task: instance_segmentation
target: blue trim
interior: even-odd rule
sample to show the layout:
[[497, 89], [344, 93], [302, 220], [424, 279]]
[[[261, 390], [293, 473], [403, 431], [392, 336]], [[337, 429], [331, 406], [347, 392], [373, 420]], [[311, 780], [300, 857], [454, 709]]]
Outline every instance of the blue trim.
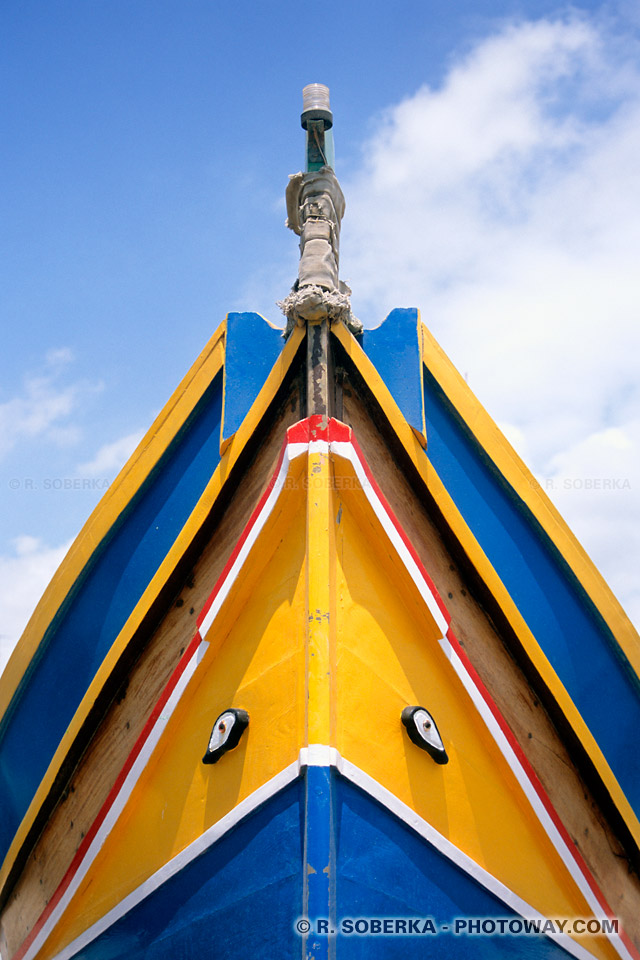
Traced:
[[608, 628], [550, 540], [484, 452], [426, 369], [424, 378], [427, 422], [428, 456], [448, 492], [488, 558], [597, 741], [636, 814], [640, 814], [640, 769], [635, 752], [628, 746], [636, 742], [640, 722], [640, 702], [637, 677]]
[[421, 369], [420, 331], [418, 325], [418, 311], [414, 308], [397, 308], [392, 311], [379, 327], [371, 330], [365, 330], [360, 340], [365, 351], [388, 388], [407, 422], [422, 434], [424, 430], [424, 404]]
[[157, 570], [200, 497], [219, 460], [219, 436], [223, 378], [219, 375], [201, 400], [192, 415], [94, 555], [50, 627], [2, 722], [0, 749], [0, 860], [4, 857], [55, 752], [88, 687], [131, 612]]
[[283, 348], [282, 330], [271, 325], [261, 316], [252, 312], [233, 312], [228, 314], [226, 322], [224, 404], [222, 439], [226, 440], [235, 433], [243, 421]]

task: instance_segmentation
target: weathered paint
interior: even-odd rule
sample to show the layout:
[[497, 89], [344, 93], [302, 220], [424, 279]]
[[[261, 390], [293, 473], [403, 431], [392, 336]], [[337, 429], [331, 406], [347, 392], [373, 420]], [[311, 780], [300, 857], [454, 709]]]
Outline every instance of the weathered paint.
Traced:
[[323, 416], [327, 420], [329, 416], [330, 396], [333, 390], [333, 385], [329, 383], [330, 369], [329, 327], [327, 320], [308, 324], [307, 337], [307, 416]]
[[[329, 426], [326, 413], [317, 412], [309, 418], [307, 434], [308, 452], [306, 480], [306, 544], [307, 598], [306, 621], [306, 697], [307, 711], [305, 745], [334, 742], [336, 719], [337, 656], [333, 474], [330, 458]], [[307, 866], [303, 873], [305, 914], [335, 919], [335, 843], [331, 814], [332, 796], [331, 791], [332, 781], [325, 771], [312, 770], [306, 780], [305, 809], [305, 862]], [[326, 403], [326, 350], [327, 324], [311, 327], [315, 338], [310, 341], [312, 351], [317, 346], [317, 356], [310, 373], [315, 394], [314, 407], [323, 406], [323, 392]], [[326, 938], [317, 941], [311, 936], [306, 944], [307, 955], [320, 959], [328, 956]]]

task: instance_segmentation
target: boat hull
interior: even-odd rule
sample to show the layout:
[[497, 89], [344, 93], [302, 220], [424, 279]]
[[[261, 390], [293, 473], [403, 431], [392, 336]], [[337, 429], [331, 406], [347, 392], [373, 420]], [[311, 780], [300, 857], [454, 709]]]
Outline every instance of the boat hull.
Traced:
[[[441, 957], [464, 960], [467, 956], [549, 958], [591, 956], [568, 938], [535, 932], [544, 926], [544, 918], [524, 917], [493, 890], [488, 876], [484, 883], [414, 829], [410, 823], [333, 767], [311, 766], [301, 768], [285, 786], [272, 785], [275, 792], [242, 818], [230, 818], [223, 829], [202, 838], [56, 955], [61, 960], [79, 955], [85, 960], [170, 960], [206, 956], [217, 959], [235, 957], [270, 958], [276, 955], [350, 958]], [[321, 830], [329, 808], [333, 822], [330, 855], [334, 865], [331, 873], [316, 869], [304, 858], [310, 854], [305, 828], [309, 814], [310, 795], [314, 813], [322, 818], [311, 830]], [[326, 904], [319, 915], [309, 911], [309, 899]], [[302, 881], [305, 873], [318, 881], [315, 891]]]
[[[136, 604], [72, 718], [12, 847], [19, 852], [6, 866], [3, 960], [193, 956], [301, 957], [484, 956], [638, 958], [618, 911], [633, 925], [638, 890], [613, 830], [604, 820], [580, 771], [602, 790], [593, 768], [576, 766], [573, 741], [562, 737], [574, 717], [558, 676], [547, 687], [539, 650], [461, 514], [460, 475], [451, 475], [452, 500], [424, 452], [424, 434], [406, 421], [362, 358], [355, 340], [338, 331], [333, 348], [341, 367], [340, 419], [305, 412], [301, 331], [296, 332], [254, 404], [233, 409], [231, 376], [239, 377], [240, 352], [225, 369], [225, 420], [237, 433], [211, 432], [221, 458], [190, 516]], [[432, 402], [429, 415], [436, 461], [448, 476]], [[422, 392], [399, 394], [411, 417], [421, 410]], [[136, 510], [124, 511], [122, 523], [136, 526]], [[513, 550], [529, 551], [529, 540], [515, 538]], [[243, 721], [224, 747], [234, 717]], [[575, 922], [592, 923], [586, 938]], [[418, 347], [410, 362], [424, 365]]]

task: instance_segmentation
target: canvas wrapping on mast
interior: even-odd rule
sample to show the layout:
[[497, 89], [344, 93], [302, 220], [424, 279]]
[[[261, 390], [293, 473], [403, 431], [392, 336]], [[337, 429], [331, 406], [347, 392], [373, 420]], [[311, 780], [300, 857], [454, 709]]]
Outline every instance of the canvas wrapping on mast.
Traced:
[[286, 193], [287, 213], [287, 226], [301, 237], [300, 245], [301, 257], [299, 268], [298, 285], [302, 287], [316, 284], [331, 292], [339, 288], [338, 269], [340, 224], [345, 211], [345, 199], [334, 172], [330, 167], [324, 166], [320, 170], [291, 175]]
[[345, 209], [345, 199], [334, 171], [328, 166], [323, 166], [320, 170], [294, 174], [290, 177], [286, 192], [287, 220], [285, 224], [300, 237], [300, 258], [298, 276], [290, 294], [279, 305], [289, 321], [284, 335], [288, 336], [295, 325], [304, 325], [306, 321], [319, 321], [326, 318], [330, 321], [343, 321], [353, 333], [362, 333], [362, 324], [353, 316], [349, 296], [352, 290], [338, 278], [340, 225]]
[[[294, 326], [323, 320], [344, 322], [353, 333], [362, 333], [362, 324], [353, 316], [349, 296], [352, 290], [338, 278], [340, 225], [345, 211], [345, 200], [336, 176], [325, 155], [319, 141], [316, 142], [324, 163], [319, 169], [311, 169], [290, 176], [286, 192], [287, 226], [300, 236], [300, 258], [298, 276], [290, 294], [278, 304], [288, 319], [285, 336], [289, 335]], [[303, 125], [307, 129], [307, 118], [321, 115], [330, 118], [332, 114], [322, 111], [318, 114], [312, 110], [302, 115]], [[317, 85], [310, 85], [306, 90], [320, 88], [326, 95], [328, 108], [328, 89]]]

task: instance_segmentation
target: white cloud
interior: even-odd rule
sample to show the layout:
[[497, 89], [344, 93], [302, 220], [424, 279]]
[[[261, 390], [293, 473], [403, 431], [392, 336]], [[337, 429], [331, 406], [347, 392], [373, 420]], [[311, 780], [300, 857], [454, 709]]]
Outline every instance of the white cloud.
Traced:
[[79, 465], [77, 469], [78, 474], [87, 477], [94, 477], [109, 478], [115, 475], [126, 462], [142, 438], [144, 431], [137, 431], [108, 444], [101, 446], [91, 460]]
[[78, 408], [81, 398], [89, 392], [101, 389], [101, 384], [90, 385], [85, 382], [61, 383], [64, 373], [73, 360], [72, 352], [66, 348], [48, 351], [42, 369], [39, 373], [25, 376], [20, 394], [0, 404], [0, 458], [8, 453], [21, 441], [28, 439], [46, 439], [58, 446], [68, 446], [77, 442], [80, 435], [78, 427], [69, 419]]
[[0, 629], [0, 671], [2, 670], [25, 627], [38, 601], [69, 548], [71, 541], [57, 547], [48, 546], [35, 537], [23, 536], [12, 541], [13, 551], [0, 555], [0, 608], [2, 612], [2, 623]]
[[66, 346], [61, 348], [51, 348], [47, 353], [45, 359], [47, 367], [52, 370], [64, 368], [73, 362], [74, 358], [73, 351]]
[[[612, 438], [636, 444], [640, 405], [637, 359], [640, 354], [640, 77], [637, 67], [638, 51], [629, 38], [615, 37], [593, 19], [571, 18], [512, 24], [480, 43], [453, 67], [438, 90], [426, 86], [382, 116], [372, 140], [365, 145], [362, 171], [343, 185], [348, 203], [342, 236], [342, 272], [354, 288], [354, 311], [370, 324], [377, 324], [392, 307], [415, 305], [492, 415], [508, 427], [534, 473], [563, 481], [569, 477], [611, 478], [620, 453]], [[629, 540], [629, 518], [640, 506], [640, 462], [629, 445], [617, 467], [630, 482], [625, 490], [568, 491], [560, 504], [577, 534], [627, 606], [637, 603], [619, 557], [624, 553], [628, 570], [640, 567], [640, 544]]]
[[640, 623], [640, 586], [637, 561], [640, 556], [640, 497], [638, 493], [638, 464], [640, 460], [640, 419], [594, 433], [553, 457], [550, 462], [550, 471], [544, 482], [547, 492], [569, 524], [579, 528], [581, 537], [588, 546], [591, 555], [605, 576], [615, 585], [629, 615], [636, 623]]

